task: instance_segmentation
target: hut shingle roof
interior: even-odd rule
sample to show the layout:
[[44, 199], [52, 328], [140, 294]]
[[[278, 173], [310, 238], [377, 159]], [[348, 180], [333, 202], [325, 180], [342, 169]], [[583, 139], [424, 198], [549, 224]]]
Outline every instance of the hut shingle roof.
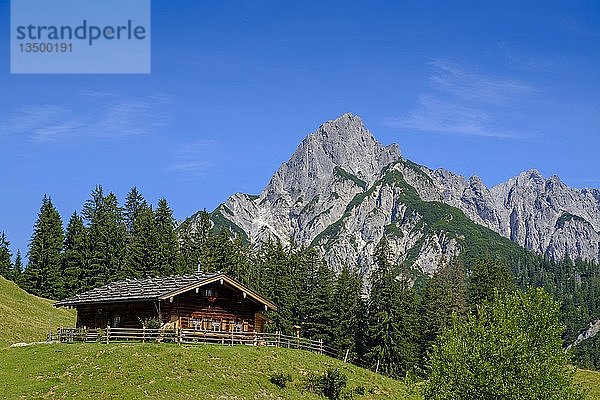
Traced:
[[68, 306], [75, 306], [87, 304], [163, 300], [215, 281], [220, 280], [242, 291], [253, 299], [271, 309], [276, 310], [277, 306], [265, 298], [224, 274], [219, 272], [211, 274], [200, 273], [165, 277], [158, 277], [138, 279], [132, 279], [114, 282], [57, 302], [53, 305], [57, 307]]
[[105, 285], [55, 303], [56, 307], [106, 302], [135, 301], [140, 301], [157, 300], [162, 297], [167, 296], [169, 293], [178, 291], [192, 285], [211, 279], [220, 274], [209, 274], [200, 273], [196, 274], [165, 277], [157, 277], [138, 279], [130, 279], [122, 281], [113, 282]]

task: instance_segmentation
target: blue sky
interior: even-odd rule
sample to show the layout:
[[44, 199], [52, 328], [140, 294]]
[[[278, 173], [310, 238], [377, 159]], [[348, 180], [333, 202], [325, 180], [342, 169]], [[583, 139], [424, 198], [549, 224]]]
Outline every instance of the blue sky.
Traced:
[[475, 174], [492, 186], [527, 169], [537, 168], [546, 176], [556, 174], [575, 187], [600, 187], [600, 1], [512, 2], [421, 1], [417, 2], [364, 1], [152, 1], [152, 73], [148, 75], [11, 75], [9, 55], [9, 1], [0, 1], [0, 101], [0, 231], [5, 231], [15, 253], [18, 247], [24, 254], [44, 194], [51, 195], [65, 222], [73, 211], [79, 210], [96, 183], [117, 194], [120, 201], [135, 184], [152, 204], [165, 195], [180, 220], [203, 208], [212, 209], [234, 192], [259, 193], [280, 164], [288, 159], [302, 138], [324, 122], [348, 111], [359, 115], [382, 143], [398, 142], [405, 157], [433, 168], [443, 167], [468, 176]]

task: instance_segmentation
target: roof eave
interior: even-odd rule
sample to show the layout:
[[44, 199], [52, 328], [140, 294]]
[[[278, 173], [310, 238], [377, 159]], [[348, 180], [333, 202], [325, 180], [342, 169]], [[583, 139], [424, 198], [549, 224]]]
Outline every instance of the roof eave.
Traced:
[[133, 298], [111, 299], [105, 299], [93, 301], [94, 300], [74, 301], [58, 301], [53, 304], [54, 307], [73, 307], [82, 305], [103, 304], [114, 303], [137, 302], [148, 302], [161, 300], [157, 297], [149, 297], [147, 298]]

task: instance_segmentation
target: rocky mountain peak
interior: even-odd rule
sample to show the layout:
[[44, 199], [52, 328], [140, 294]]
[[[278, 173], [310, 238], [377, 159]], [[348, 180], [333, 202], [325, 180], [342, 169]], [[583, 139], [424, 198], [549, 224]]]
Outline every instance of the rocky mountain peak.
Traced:
[[516, 183], [520, 186], [541, 188], [544, 186], [546, 181], [542, 174], [536, 169], [532, 169], [519, 174], [516, 179]]
[[[397, 144], [386, 147], [379, 143], [365, 126], [362, 120], [359, 116], [350, 113], [346, 113], [336, 119], [327, 122], [320, 126], [317, 131], [309, 135], [305, 140], [308, 147], [319, 146], [332, 163], [345, 169], [359, 177], [368, 180], [378, 173], [380, 168], [400, 158], [400, 150]], [[303, 153], [303, 146], [301, 145], [292, 158]]]
[[474, 188], [486, 188], [486, 187], [482, 179], [479, 177], [475, 175], [474, 175], [470, 177], [469, 182], [470, 186]]
[[368, 183], [372, 183], [382, 168], [401, 158], [399, 147], [395, 145], [385, 147], [375, 139], [369, 130], [365, 127], [361, 118], [350, 113], [346, 113], [334, 120], [326, 122], [302, 141], [288, 162], [284, 163], [275, 174], [263, 194], [286, 193], [294, 197], [301, 196], [309, 199], [320, 192], [324, 185], [330, 184], [334, 176], [334, 169], [338, 167]]

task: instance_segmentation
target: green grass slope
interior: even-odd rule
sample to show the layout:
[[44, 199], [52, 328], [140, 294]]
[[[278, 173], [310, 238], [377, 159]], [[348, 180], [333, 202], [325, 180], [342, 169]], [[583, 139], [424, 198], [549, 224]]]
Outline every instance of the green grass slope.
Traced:
[[[0, 350], [0, 382], [10, 382], [10, 385], [0, 385], [0, 399], [34, 399], [38, 398], [61, 399], [231, 399], [320, 399], [318, 395], [302, 391], [304, 378], [310, 373], [321, 373], [330, 367], [338, 367], [348, 377], [348, 389], [360, 387], [365, 389], [365, 395], [355, 395], [354, 399], [420, 399], [419, 395], [402, 383], [332, 358], [298, 350], [243, 346], [200, 345], [187, 347], [168, 344], [62, 344], [38, 345], [20, 348], [8, 348]], [[270, 382], [270, 376], [278, 373], [291, 374], [293, 381], [282, 389]]]
[[[310, 373], [321, 373], [331, 367], [338, 367], [348, 378], [348, 389], [364, 388], [364, 394], [354, 394], [353, 399], [395, 399], [422, 400], [417, 387], [387, 378], [364, 369], [327, 357], [303, 351], [260, 347], [207, 345], [181, 347], [171, 344], [89, 344], [38, 345], [19, 348], [5, 348], [0, 350], [0, 382], [11, 382], [0, 386], [0, 399], [169, 399], [320, 399], [318, 395], [303, 390], [303, 382]], [[578, 370], [576, 379], [588, 392], [587, 400], [600, 400], [600, 372]], [[282, 389], [270, 382], [270, 377], [279, 373], [290, 374], [294, 380]]]
[[16, 342], [29, 342], [45, 340], [51, 323], [53, 328], [60, 326], [74, 326], [76, 314], [74, 310], [57, 309], [52, 306], [53, 301], [31, 295], [21, 289], [14, 283], [0, 277], [0, 348]]
[[583, 370], [578, 370], [575, 376], [575, 381], [581, 385], [587, 392], [587, 399], [592, 400], [600, 400], [600, 372], [595, 371]]

